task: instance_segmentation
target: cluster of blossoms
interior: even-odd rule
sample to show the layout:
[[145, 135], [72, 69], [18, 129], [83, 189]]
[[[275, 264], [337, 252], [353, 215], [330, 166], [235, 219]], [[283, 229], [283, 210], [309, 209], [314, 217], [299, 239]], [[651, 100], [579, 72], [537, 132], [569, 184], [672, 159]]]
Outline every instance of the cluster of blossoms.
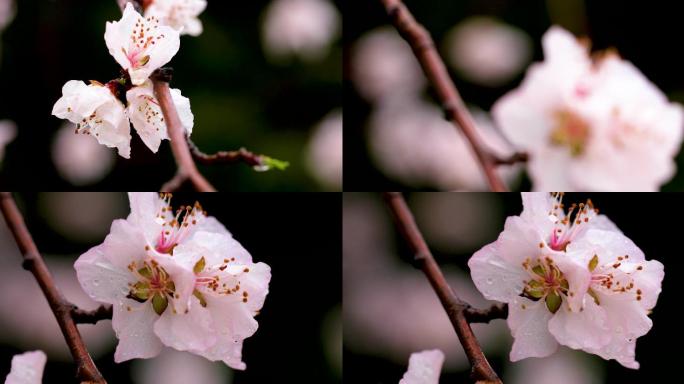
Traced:
[[496, 241], [476, 252], [468, 262], [474, 283], [487, 299], [509, 303], [508, 324], [515, 340], [510, 355], [512, 362], [529, 357], [544, 357], [553, 354], [559, 344], [598, 355], [605, 359], [614, 359], [626, 367], [637, 369], [640, 365], [635, 359], [636, 338], [646, 334], [653, 325], [648, 315], [656, 304], [664, 274], [663, 265], [658, 261], [645, 259], [644, 253], [605, 216], [600, 214], [589, 200], [586, 204], [572, 205], [565, 211], [561, 194], [523, 193], [523, 211], [520, 216], [508, 217], [504, 230]]
[[554, 26], [544, 35], [543, 44], [545, 60], [532, 66], [521, 86], [505, 96], [494, 105], [492, 113], [498, 125], [513, 144], [532, 155], [527, 167], [535, 189], [540, 191], [559, 190], [573, 191], [600, 190], [622, 191], [626, 190], [655, 191], [675, 174], [674, 158], [681, 146], [684, 117], [680, 104], [670, 103], [665, 95], [634, 66], [611, 51], [590, 56], [588, 46], [564, 30]]
[[149, 358], [158, 355], [164, 345], [183, 351], [188, 351], [214, 361], [222, 361], [234, 369], [246, 369], [241, 357], [243, 341], [257, 331], [258, 323], [254, 318], [259, 312], [267, 295], [270, 278], [270, 267], [263, 263], [253, 263], [251, 256], [215, 218], [206, 215], [198, 203], [193, 206], [182, 207], [174, 213], [170, 205], [170, 195], [158, 195], [154, 193], [130, 193], [131, 213], [126, 220], [121, 219], [113, 222], [110, 233], [102, 244], [91, 249], [80, 257], [75, 264], [78, 279], [86, 293], [95, 300], [113, 305], [112, 324], [119, 340], [114, 361], [120, 362], [134, 358]]
[[[157, 0], [146, 3], [145, 18], [135, 11], [131, 3], [127, 3], [121, 21], [107, 23], [104, 38], [110, 53], [122, 68], [122, 76], [105, 84], [92, 80], [88, 86], [83, 81], [71, 80], [65, 84], [62, 91], [63, 95], [54, 105], [52, 114], [76, 124], [76, 132], [94, 136], [100, 144], [117, 148], [120, 156], [130, 158], [131, 123], [147, 147], [156, 153], [162, 140], [169, 138], [162, 111], [154, 93], [152, 82], [149, 78], [153, 72], [169, 62], [180, 48], [180, 33], [200, 34], [202, 24], [195, 18], [206, 6], [206, 2], [197, 0]], [[187, 135], [191, 134], [194, 122], [188, 98], [182, 96], [179, 90], [171, 89], [172, 99]]]

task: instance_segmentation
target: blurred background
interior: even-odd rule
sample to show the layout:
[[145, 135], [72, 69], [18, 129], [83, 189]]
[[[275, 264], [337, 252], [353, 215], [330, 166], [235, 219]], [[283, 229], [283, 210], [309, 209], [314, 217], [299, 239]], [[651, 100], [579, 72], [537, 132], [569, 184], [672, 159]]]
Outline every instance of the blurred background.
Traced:
[[[290, 162], [288, 170], [258, 173], [243, 164], [208, 166], [199, 168], [218, 189], [243, 190], [341, 190], [342, 166], [341, 17], [339, 0], [279, 0], [240, 2], [209, 0], [207, 9], [199, 16], [205, 30], [199, 37], [181, 36], [181, 50], [169, 63], [176, 71], [171, 85], [190, 99], [196, 123], [191, 139], [206, 153], [244, 148]], [[158, 155], [149, 151], [134, 132], [130, 161], [119, 157], [114, 150], [96, 144], [94, 138], [74, 135], [72, 126], [51, 115], [52, 107], [61, 95], [62, 85], [69, 80], [97, 80], [104, 83], [118, 76], [119, 67], [108, 52], [103, 38], [106, 22], [121, 19], [121, 13], [115, 0], [0, 0], [0, 157], [5, 147], [4, 161], [0, 161], [0, 185], [23, 190], [67, 190], [71, 189], [122, 190], [134, 185], [138, 190], [156, 190], [175, 173], [175, 166], [168, 143], [162, 145]]]
[[[680, 2], [657, 0], [646, 5], [637, 1], [535, 0], [465, 0], [461, 1], [405, 0], [405, 4], [431, 34], [462, 96], [473, 112], [484, 140], [499, 155], [511, 154], [510, 148], [491, 121], [487, 112], [498, 98], [519, 85], [529, 64], [542, 59], [541, 37], [551, 25], [559, 25], [580, 36], [590, 37], [596, 50], [615, 47], [626, 60], [631, 61], [673, 101], [684, 102], [684, 72], [675, 42], [682, 35]], [[345, 176], [345, 190], [353, 191], [410, 189], [423, 190], [486, 190], [486, 183], [461, 133], [445, 120], [420, 68], [409, 47], [392, 27], [379, 1], [353, 0], [347, 3], [344, 37], [344, 93], [347, 106], [344, 156], [348, 171]], [[513, 189], [530, 189], [530, 183], [520, 166], [500, 168], [501, 175]], [[684, 189], [684, 171], [662, 188], [667, 191]], [[676, 158], [680, 169], [684, 166], [684, 155]]]
[[[396, 231], [389, 212], [379, 194], [344, 193], [343, 209], [344, 379], [351, 383], [397, 383], [407, 369], [409, 357], [413, 352], [438, 348], [446, 354], [440, 383], [469, 383], [469, 364], [447, 315], [423, 273], [411, 266], [412, 254]], [[682, 259], [669, 239], [678, 238], [680, 230], [662, 219], [665, 213], [680, 218], [684, 208], [677, 194], [595, 194], [565, 194], [564, 203], [583, 202], [588, 198], [643, 250], [648, 259], [656, 259], [664, 264], [666, 273], [661, 294], [652, 315], [653, 329], [637, 341], [636, 358], [642, 364], [639, 370], [628, 369], [613, 361], [606, 361], [597, 356], [561, 347], [557, 353], [545, 359], [530, 358], [512, 364], [508, 358], [513, 338], [504, 320], [495, 320], [488, 324], [473, 324], [472, 328], [492, 365], [506, 384], [550, 384], [646, 383], [661, 378], [664, 383], [677, 366], [682, 342], [681, 321], [678, 317], [680, 277], [677, 272], [683, 267]], [[473, 253], [496, 239], [501, 231], [506, 217], [520, 214], [523, 205], [519, 194], [467, 193], [423, 193], [407, 193], [407, 201], [426, 240], [450, 284], [460, 297], [477, 307], [483, 308], [491, 304], [481, 296], [470, 279], [467, 262]]]
[[[341, 383], [342, 359], [341, 278], [340, 272], [341, 232], [340, 196], [336, 194], [270, 194], [217, 194], [195, 195], [175, 194], [172, 203], [174, 207], [200, 202], [209, 215], [215, 216], [251, 254], [254, 260], [266, 262], [273, 269], [269, 294], [258, 318], [259, 328], [255, 335], [244, 341], [243, 360], [247, 365], [246, 371], [234, 371], [220, 362], [213, 363], [191, 354], [168, 349], [156, 358], [115, 364], [113, 358], [116, 343], [110, 319], [94, 325], [79, 325], [90, 352], [105, 378], [111, 383], [166, 384], [272, 383], [291, 380], [321, 383]], [[28, 226], [59, 287], [68, 299], [82, 307], [90, 309], [97, 306], [80, 288], [73, 266], [78, 256], [103, 241], [113, 220], [129, 214], [127, 195], [116, 193], [40, 193], [15, 195]], [[49, 355], [43, 383], [74, 383], [75, 368], [60, 330], [33, 276], [21, 268], [21, 258], [14, 240], [0, 215], [0, 379], [7, 375], [13, 355], [31, 350], [42, 349]], [[292, 224], [292, 217], [300, 218], [296, 225]]]

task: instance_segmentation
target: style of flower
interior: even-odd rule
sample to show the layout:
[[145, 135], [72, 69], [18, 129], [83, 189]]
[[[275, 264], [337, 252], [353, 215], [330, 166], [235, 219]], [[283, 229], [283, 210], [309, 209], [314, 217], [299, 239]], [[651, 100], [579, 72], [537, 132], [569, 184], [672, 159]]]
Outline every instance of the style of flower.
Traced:
[[171, 27], [160, 24], [159, 20], [154, 16], [143, 17], [137, 12], [129, 1], [124, 10], [121, 21], [107, 22], [104, 38], [110, 53], [123, 69], [127, 71], [134, 86], [143, 84], [152, 72], [169, 62], [178, 51], [180, 46], [179, 32]]
[[205, 9], [207, 5], [206, 0], [153, 0], [146, 7], [144, 13], [146, 17], [153, 17], [160, 21], [162, 25], [168, 25], [183, 34], [187, 34], [193, 36], [197, 36], [201, 34], [203, 30], [202, 24], [198, 17]]
[[551, 355], [559, 344], [597, 354], [606, 359], [614, 359], [629, 368], [638, 368], [634, 352], [636, 338], [647, 333], [653, 325], [648, 315], [656, 303], [664, 273], [662, 264], [654, 260], [647, 261], [642, 251], [629, 239], [605, 215], [600, 215], [591, 202], [570, 206], [566, 214], [562, 200], [562, 194], [523, 193], [523, 210], [520, 216], [509, 217], [497, 241], [482, 248], [468, 262], [474, 283], [487, 299], [509, 303], [508, 324], [515, 339], [510, 356], [513, 362], [528, 357], [542, 357]]
[[436, 349], [434, 350], [428, 350], [420, 352], [412, 353], [409, 360], [409, 366], [407, 371], [398, 384], [438, 384], [442, 365], [444, 361], [444, 353], [440, 350]]
[[174, 213], [170, 205], [170, 195], [159, 196], [153, 193], [130, 193], [129, 197], [131, 205], [131, 213], [126, 220], [116, 220], [104, 243], [93, 248], [80, 257], [75, 264], [78, 278], [84, 290], [95, 300], [113, 305], [113, 326], [119, 340], [114, 361], [119, 362], [134, 358], [147, 358], [156, 356], [164, 345], [198, 354], [212, 360], [221, 360], [233, 368], [244, 369], [245, 365], [241, 360], [242, 341], [256, 331], [257, 323], [254, 319], [264, 302], [270, 278], [270, 268], [262, 263], [253, 264], [250, 255], [215, 218], [206, 215], [198, 203], [191, 207], [182, 207]]
[[623, 60], [613, 51], [589, 57], [587, 44], [559, 27], [552, 27], [542, 39], [545, 61], [532, 66], [520, 87], [501, 98], [491, 109], [495, 120], [512, 143], [531, 155], [528, 170], [536, 190], [632, 190], [655, 191], [675, 174], [674, 158], [681, 146], [684, 115], [680, 105], [673, 103], [632, 64]]
[[40, 350], [26, 352], [12, 357], [11, 370], [7, 377], [6, 376], [5, 384], [40, 384], [42, 381], [43, 373], [47, 358], [44, 352]]
[[[160, 145], [161, 140], [168, 139], [167, 129], [161, 109], [153, 91], [153, 84], [148, 80], [139, 86], [130, 88], [126, 93], [127, 107], [114, 95], [119, 92], [116, 86], [105, 85], [95, 82], [87, 85], [81, 81], [72, 80], [66, 83], [63, 89], [63, 96], [56, 103], [53, 108], [52, 114], [77, 124], [76, 133], [88, 134], [94, 136], [99, 143], [111, 147], [117, 147], [119, 155], [125, 158], [130, 158], [130, 122], [149, 149], [156, 153]], [[191, 112], [189, 99], [183, 96], [178, 89], [171, 89], [172, 100], [188, 136], [192, 131], [194, 117]]]

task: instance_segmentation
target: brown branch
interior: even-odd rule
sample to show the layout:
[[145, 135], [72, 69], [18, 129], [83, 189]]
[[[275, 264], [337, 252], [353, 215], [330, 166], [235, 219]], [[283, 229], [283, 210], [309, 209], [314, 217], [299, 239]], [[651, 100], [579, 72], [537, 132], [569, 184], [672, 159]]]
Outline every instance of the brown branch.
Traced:
[[492, 320], [499, 319], [506, 319], [508, 316], [508, 308], [507, 304], [496, 304], [486, 309], [478, 309], [469, 307], [465, 310], [465, 314], [467, 319], [469, 323], [487, 323]]
[[102, 305], [94, 310], [85, 310], [81, 309], [76, 306], [72, 306], [71, 310], [71, 314], [75, 322], [79, 324], [94, 324], [101, 320], [111, 319], [113, 314], [113, 309], [111, 305]]
[[507, 187], [496, 172], [496, 167], [500, 160], [487, 149], [477, 132], [476, 124], [448, 73], [445, 65], [435, 47], [434, 42], [425, 28], [419, 24], [401, 0], [380, 0], [395, 27], [402, 36], [410, 45], [426, 76], [436, 91], [438, 99], [442, 105], [447, 119], [459, 127], [470, 144], [484, 173], [492, 191], [506, 191]]
[[447, 282], [439, 266], [432, 255], [417, 226], [412, 214], [403, 197], [400, 193], [384, 193], [385, 200], [393, 215], [397, 228], [415, 256], [415, 260], [419, 267], [423, 271], [439, 298], [455, 330], [472, 367], [471, 376], [477, 383], [503, 383], [488, 362], [470, 326], [468, 317], [475, 318], [486, 313], [483, 311], [472, 310], [468, 304], [459, 299]]
[[254, 153], [243, 148], [232, 151], [220, 151], [214, 154], [207, 154], [202, 152], [194, 143], [190, 138], [187, 138], [190, 150], [193, 157], [197, 162], [208, 165], [217, 164], [225, 164], [230, 163], [243, 162], [252, 167], [265, 165], [263, 163], [263, 156]]
[[[168, 80], [163, 80], [158, 76], [153, 80], [154, 86], [154, 92], [164, 116], [168, 132], [172, 150], [178, 169], [177, 173], [172, 180], [186, 180], [190, 181], [196, 190], [203, 192], [214, 192], [216, 190], [204, 177], [199, 171], [190, 152], [183, 127], [172, 99], [168, 83]], [[169, 185], [168, 182], [165, 187]]]
[[66, 300], [57, 287], [25, 224], [24, 220], [13, 199], [9, 192], [2, 192], [0, 198], [0, 206], [6, 222], [11, 231], [24, 258], [23, 267], [32, 273], [39, 284], [55, 316], [77, 366], [76, 377], [83, 383], [90, 383], [107, 384], [98, 370], [89, 354], [77, 327], [73, 316], [74, 306]]

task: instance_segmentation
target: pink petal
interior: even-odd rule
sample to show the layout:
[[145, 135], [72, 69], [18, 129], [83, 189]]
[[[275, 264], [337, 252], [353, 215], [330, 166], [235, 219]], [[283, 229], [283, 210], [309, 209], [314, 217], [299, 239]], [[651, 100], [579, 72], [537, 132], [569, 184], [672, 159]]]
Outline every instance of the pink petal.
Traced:
[[548, 323], [552, 316], [546, 307], [544, 301], [540, 300], [536, 302], [523, 297], [516, 297], [512, 303], [509, 303], [509, 315], [507, 322], [511, 330], [514, 340], [510, 356], [511, 361], [517, 361], [529, 357], [545, 357], [554, 353], [558, 346], [557, 342], [548, 330]]
[[548, 329], [560, 344], [576, 349], [599, 348], [610, 342], [610, 332], [607, 321], [606, 311], [594, 302], [593, 298], [587, 295], [585, 299], [584, 310], [580, 311], [570, 311], [566, 306], [562, 306], [550, 320], [548, 324]]
[[510, 302], [516, 298], [522, 291], [524, 287], [524, 281], [529, 277], [521, 265], [514, 265], [503, 259], [499, 253], [499, 243], [495, 242], [484, 247], [474, 254], [470, 259], [468, 263], [473, 281], [478, 289], [487, 299], [505, 302]]
[[74, 264], [79, 282], [87, 294], [94, 300], [111, 304], [117, 303], [127, 296], [129, 290], [128, 284], [134, 282], [134, 277], [128, 270], [112, 264], [103, 252], [104, 246], [100, 245], [92, 248], [80, 257]]
[[40, 350], [37, 350], [13, 356], [11, 366], [11, 370], [7, 377], [6, 376], [5, 384], [40, 384], [42, 381], [43, 373], [47, 358], [44, 352]]
[[154, 322], [158, 320], [159, 317], [149, 302], [143, 303], [139, 303], [131, 300], [114, 305], [112, 325], [119, 340], [114, 357], [115, 362], [120, 363], [135, 358], [150, 358], [155, 356], [162, 350], [162, 343], [153, 331]]
[[444, 355], [442, 351], [436, 349], [434, 350], [429, 350], [411, 354], [409, 361], [409, 366], [407, 371], [398, 384], [438, 384], [441, 370], [444, 360]]

